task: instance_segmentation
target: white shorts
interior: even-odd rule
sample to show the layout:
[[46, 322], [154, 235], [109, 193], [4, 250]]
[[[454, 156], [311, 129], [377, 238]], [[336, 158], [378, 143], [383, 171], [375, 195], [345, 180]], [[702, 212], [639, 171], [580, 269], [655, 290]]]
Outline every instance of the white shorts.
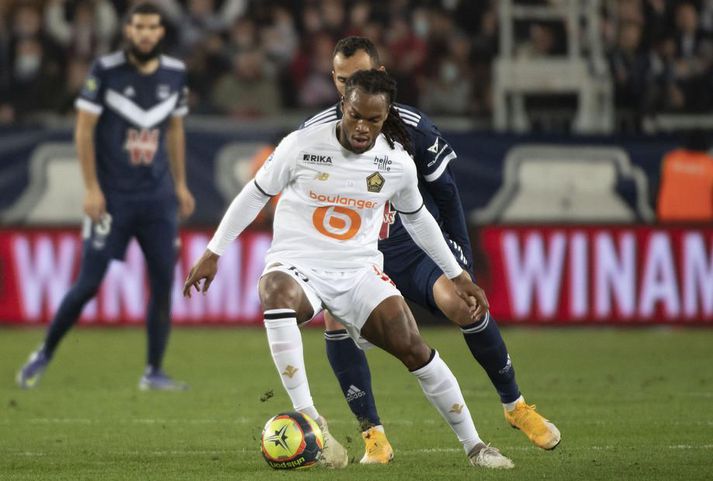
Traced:
[[390, 278], [377, 267], [372, 265], [359, 270], [333, 271], [300, 267], [288, 262], [278, 261], [266, 267], [261, 276], [277, 271], [286, 273], [296, 280], [303, 290], [313, 309], [315, 317], [323, 309], [327, 309], [347, 330], [350, 336], [360, 348], [372, 347], [360, 334], [361, 329], [374, 309], [386, 298], [402, 295]]

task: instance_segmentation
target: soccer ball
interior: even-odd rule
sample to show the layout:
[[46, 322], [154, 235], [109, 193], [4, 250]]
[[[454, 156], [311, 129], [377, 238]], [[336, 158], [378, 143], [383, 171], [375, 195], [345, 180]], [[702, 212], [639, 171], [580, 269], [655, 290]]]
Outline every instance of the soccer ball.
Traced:
[[267, 421], [263, 429], [261, 440], [261, 448], [262, 454], [268, 465], [274, 469], [299, 469], [308, 468], [318, 464], [324, 443], [323, 435], [320, 428], [312, 418], [305, 414], [297, 412], [286, 412], [278, 414]]

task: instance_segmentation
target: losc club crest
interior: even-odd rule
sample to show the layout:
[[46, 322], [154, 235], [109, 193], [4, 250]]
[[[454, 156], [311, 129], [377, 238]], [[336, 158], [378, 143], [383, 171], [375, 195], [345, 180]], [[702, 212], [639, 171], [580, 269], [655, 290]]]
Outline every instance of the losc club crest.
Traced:
[[368, 191], [377, 193], [380, 192], [385, 182], [384, 178], [379, 172], [375, 172], [366, 178], [367, 186]]

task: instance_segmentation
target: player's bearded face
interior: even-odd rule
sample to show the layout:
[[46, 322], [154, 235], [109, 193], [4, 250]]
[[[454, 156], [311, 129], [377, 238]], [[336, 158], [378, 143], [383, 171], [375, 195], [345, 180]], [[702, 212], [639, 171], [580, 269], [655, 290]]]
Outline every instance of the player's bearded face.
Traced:
[[145, 63], [158, 57], [161, 53], [161, 43], [164, 33], [164, 29], [162, 25], [160, 16], [151, 14], [147, 15], [135, 14], [126, 28], [126, 33], [129, 43], [129, 49], [132, 56], [140, 63]]
[[342, 99], [341, 106], [343, 113], [343, 117], [340, 123], [339, 134], [339, 141], [345, 147], [355, 153], [362, 153], [372, 148], [386, 120], [390, 105], [385, 94], [369, 94], [357, 88], [350, 91], [347, 96]]

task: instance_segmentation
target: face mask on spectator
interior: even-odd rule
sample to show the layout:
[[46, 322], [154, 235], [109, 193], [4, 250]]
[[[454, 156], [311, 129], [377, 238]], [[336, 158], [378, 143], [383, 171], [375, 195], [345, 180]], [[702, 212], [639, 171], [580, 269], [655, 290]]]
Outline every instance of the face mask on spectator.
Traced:
[[22, 54], [15, 59], [15, 77], [20, 80], [26, 80], [35, 77], [39, 71], [41, 66], [42, 58], [40, 54], [30, 53]]
[[440, 72], [440, 76], [442, 80], [446, 83], [452, 83], [457, 80], [458, 74], [458, 67], [450, 62], [444, 62], [441, 67]]

